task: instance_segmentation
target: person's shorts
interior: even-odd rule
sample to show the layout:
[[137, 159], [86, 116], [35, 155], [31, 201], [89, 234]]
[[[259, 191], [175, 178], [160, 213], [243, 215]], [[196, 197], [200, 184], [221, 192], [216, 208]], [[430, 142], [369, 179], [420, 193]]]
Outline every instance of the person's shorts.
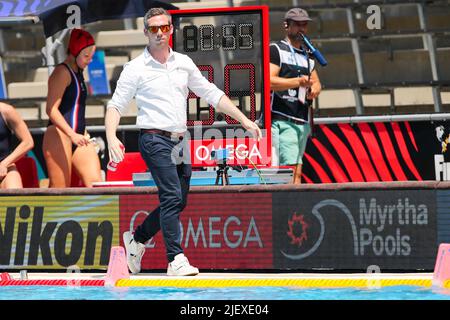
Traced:
[[303, 124], [303, 125], [281, 120], [273, 120], [271, 128], [272, 134], [272, 165], [290, 165], [303, 164], [302, 158], [306, 148], [308, 138], [311, 132], [310, 124], [308, 123]]

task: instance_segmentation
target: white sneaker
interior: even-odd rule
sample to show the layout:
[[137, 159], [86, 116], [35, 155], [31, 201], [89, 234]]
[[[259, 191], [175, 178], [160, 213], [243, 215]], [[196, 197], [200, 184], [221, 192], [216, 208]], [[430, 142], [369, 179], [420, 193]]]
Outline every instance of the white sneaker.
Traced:
[[141, 268], [141, 261], [142, 257], [145, 252], [145, 245], [134, 240], [132, 233], [128, 231], [123, 233], [123, 240], [125, 247], [127, 255], [127, 261], [128, 267], [132, 274], [136, 274], [140, 272]]
[[174, 261], [168, 264], [167, 275], [170, 276], [194, 276], [198, 274], [199, 272], [198, 268], [194, 267], [190, 265], [188, 259], [184, 256], [185, 255], [181, 253], [176, 256], [175, 257]]

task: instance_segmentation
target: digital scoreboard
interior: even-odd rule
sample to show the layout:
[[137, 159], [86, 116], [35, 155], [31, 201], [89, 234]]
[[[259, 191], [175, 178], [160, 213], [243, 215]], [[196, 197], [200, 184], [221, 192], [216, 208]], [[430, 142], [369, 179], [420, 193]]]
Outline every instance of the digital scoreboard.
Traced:
[[[231, 149], [229, 160], [231, 164], [252, 162], [260, 164], [268, 164], [270, 154], [270, 110], [268, 8], [264, 6], [254, 6], [250, 7], [241, 7], [187, 10], [171, 10], [174, 29], [172, 40], [172, 47], [175, 51], [188, 55], [196, 64], [206, 78], [217, 85], [250, 120], [257, 122], [261, 129], [265, 131], [264, 139], [258, 143], [252, 139], [244, 138], [242, 128], [238, 122], [230, 117], [218, 112], [204, 100], [196, 96], [193, 92], [189, 93], [187, 104], [188, 126], [191, 132], [192, 144], [191, 155], [194, 164], [212, 164], [209, 154], [211, 150], [225, 147]], [[203, 136], [199, 139], [198, 135], [192, 133], [197, 128], [201, 128]], [[217, 129], [212, 131], [218, 133], [211, 137], [211, 129]], [[232, 151], [241, 148], [241, 152], [237, 154]]]

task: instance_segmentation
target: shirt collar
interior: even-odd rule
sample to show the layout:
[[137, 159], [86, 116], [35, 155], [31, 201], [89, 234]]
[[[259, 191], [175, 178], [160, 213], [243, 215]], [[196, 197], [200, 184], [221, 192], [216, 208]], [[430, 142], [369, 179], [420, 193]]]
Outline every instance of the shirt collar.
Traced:
[[[153, 58], [153, 57], [148, 50], [148, 47], [145, 47], [144, 52], [144, 62], [146, 65], [153, 61], [156, 63], [160, 64], [157, 60]], [[169, 49], [169, 56], [167, 61], [173, 59], [174, 53], [174, 52], [170, 46]]]

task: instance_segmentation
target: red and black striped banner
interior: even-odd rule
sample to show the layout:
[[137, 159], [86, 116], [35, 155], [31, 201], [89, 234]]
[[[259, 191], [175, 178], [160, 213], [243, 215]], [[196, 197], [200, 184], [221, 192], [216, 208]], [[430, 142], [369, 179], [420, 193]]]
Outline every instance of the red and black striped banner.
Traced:
[[409, 181], [436, 180], [435, 169], [435, 154], [442, 154], [442, 141], [445, 137], [438, 137], [437, 128], [441, 127], [445, 135], [445, 124], [426, 122], [375, 122], [373, 123], [357, 123], [351, 124], [345, 123], [316, 125], [314, 137], [309, 140], [304, 156], [303, 181], [307, 183], [329, 183], [391, 181]]

